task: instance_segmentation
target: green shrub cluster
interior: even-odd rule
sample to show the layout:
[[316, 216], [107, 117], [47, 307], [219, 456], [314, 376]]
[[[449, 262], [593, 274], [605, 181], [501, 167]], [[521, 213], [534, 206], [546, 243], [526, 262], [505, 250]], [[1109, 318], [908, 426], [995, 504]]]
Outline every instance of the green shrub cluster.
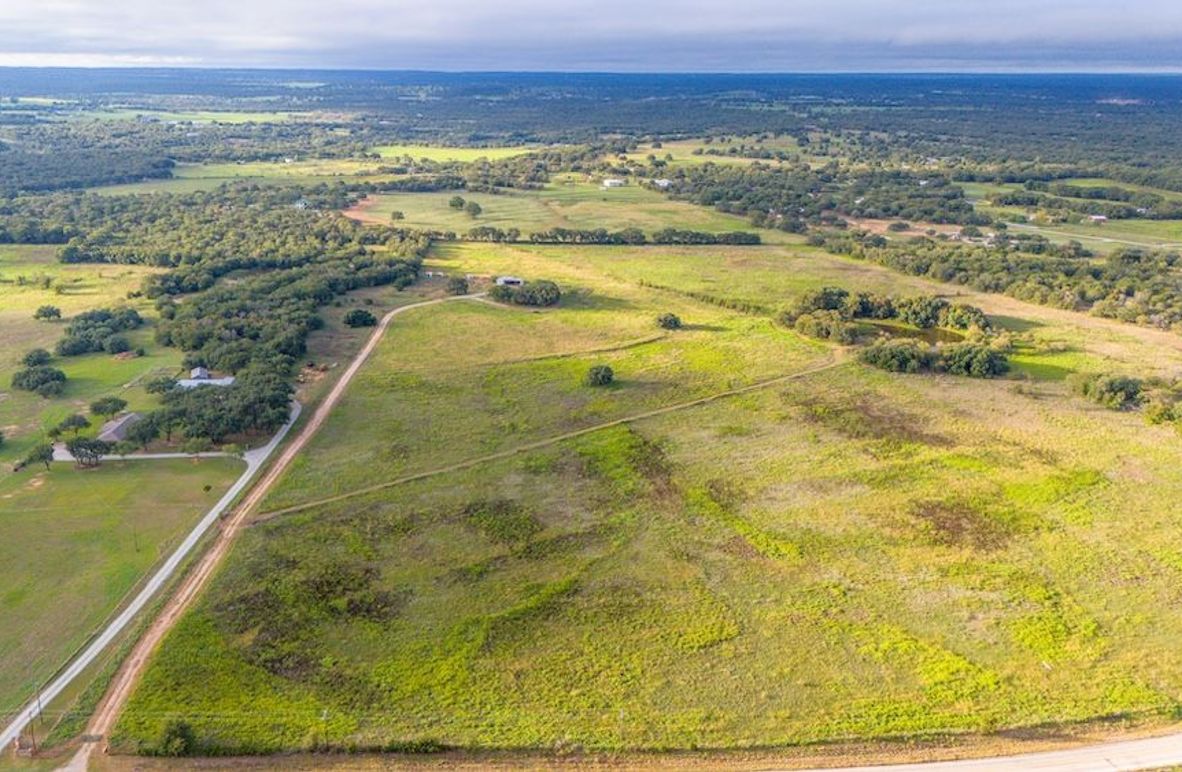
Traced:
[[516, 286], [506, 285], [495, 285], [489, 292], [489, 297], [496, 301], [522, 305], [543, 307], [556, 305], [561, 300], [561, 291], [556, 283], [546, 280], [539, 280]]
[[928, 346], [909, 340], [879, 340], [859, 352], [860, 361], [880, 369], [901, 373], [944, 372], [955, 375], [982, 378], [998, 377], [1008, 371], [1009, 365], [1005, 354], [983, 343], [965, 342], [936, 347]]

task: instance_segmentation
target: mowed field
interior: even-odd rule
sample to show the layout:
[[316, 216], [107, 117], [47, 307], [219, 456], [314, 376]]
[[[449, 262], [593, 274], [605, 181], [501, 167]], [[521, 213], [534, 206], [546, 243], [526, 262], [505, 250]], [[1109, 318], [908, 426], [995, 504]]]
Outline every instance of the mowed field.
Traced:
[[[519, 228], [524, 235], [553, 228], [584, 229], [606, 228], [612, 230], [636, 227], [648, 233], [669, 227], [716, 232], [755, 230], [745, 218], [670, 199], [663, 194], [635, 184], [605, 190], [598, 182], [567, 176], [558, 178], [539, 191], [522, 191], [495, 195], [457, 191], [429, 193], [372, 194], [347, 214], [360, 220], [382, 224], [391, 224], [391, 211], [401, 211], [405, 219], [396, 222], [401, 226], [465, 234], [473, 227]], [[477, 218], [449, 206], [449, 200], [457, 195], [479, 204], [483, 211]], [[760, 230], [764, 240], [775, 242], [801, 239], [785, 233]]]
[[[114, 739], [117, 748], [151, 750], [168, 717], [185, 716], [206, 752], [266, 752], [304, 748], [423, 748], [435, 743], [479, 748], [600, 749], [746, 748], [1001, 730], [1116, 716], [1173, 716], [1182, 686], [1182, 658], [1170, 654], [1182, 627], [1177, 614], [1181, 552], [1182, 443], [1172, 431], [1070, 397], [1062, 379], [1074, 371], [1173, 372], [1182, 369], [1178, 338], [989, 296], [972, 296], [1018, 339], [1015, 376], [992, 381], [882, 373], [772, 323], [772, 311], [810, 288], [826, 285], [898, 294], [956, 290], [806, 249], [535, 247], [465, 244], [436, 250], [430, 266], [456, 273], [554, 278], [567, 292], [560, 306], [537, 313], [460, 299], [399, 317], [334, 414], [267, 503], [205, 595], [169, 636], [123, 714]], [[619, 382], [602, 390], [580, 384], [588, 366], [610, 363]], [[687, 328], [666, 334], [652, 320], [665, 310], [680, 314]], [[693, 400], [760, 384], [765, 386], [693, 405]]]
[[[0, 479], [11, 473], [11, 463], [21, 459], [33, 445], [44, 440], [45, 432], [71, 413], [87, 413], [89, 403], [101, 396], [116, 395], [128, 401], [131, 410], [157, 404], [156, 398], [146, 394], [139, 384], [150, 374], [178, 372], [182, 354], [176, 350], [164, 348], [153, 342], [148, 300], [129, 301], [126, 297], [152, 269], [139, 266], [86, 264], [70, 265], [57, 263], [55, 247], [0, 246], [0, 328], [5, 332], [0, 338], [0, 429], [6, 438], [0, 450]], [[126, 305], [137, 308], [150, 322], [142, 328], [127, 334], [133, 345], [145, 347], [146, 356], [122, 359], [103, 353], [54, 358], [50, 364], [68, 374], [64, 395], [51, 399], [11, 388], [12, 375], [22, 367], [19, 360], [28, 350], [40, 347], [52, 352], [71, 316], [89, 309]], [[40, 305], [56, 305], [62, 310], [63, 320], [53, 322], [36, 321], [31, 316]]]
[[466, 163], [483, 159], [491, 161], [519, 156], [541, 149], [541, 146], [533, 145], [473, 147], [430, 145], [396, 144], [373, 147], [370, 152], [375, 152], [384, 158], [395, 159], [409, 157], [415, 160], [424, 159], [439, 162], [453, 161]]
[[0, 716], [13, 712], [95, 631], [155, 563], [175, 547], [197, 518], [215, 503], [245, 467], [240, 460], [220, 458], [195, 460], [151, 460], [107, 462], [97, 469], [81, 471], [66, 463], [54, 463], [48, 472], [42, 464], [0, 479]]

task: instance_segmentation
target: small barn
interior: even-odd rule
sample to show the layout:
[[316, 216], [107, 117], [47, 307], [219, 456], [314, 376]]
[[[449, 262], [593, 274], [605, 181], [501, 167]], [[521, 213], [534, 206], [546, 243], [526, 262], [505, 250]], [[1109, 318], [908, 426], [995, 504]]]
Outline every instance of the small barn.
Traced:
[[136, 412], [129, 412], [104, 423], [96, 437], [100, 440], [112, 443], [124, 441], [127, 437], [127, 432], [130, 427], [143, 420], [143, 415]]

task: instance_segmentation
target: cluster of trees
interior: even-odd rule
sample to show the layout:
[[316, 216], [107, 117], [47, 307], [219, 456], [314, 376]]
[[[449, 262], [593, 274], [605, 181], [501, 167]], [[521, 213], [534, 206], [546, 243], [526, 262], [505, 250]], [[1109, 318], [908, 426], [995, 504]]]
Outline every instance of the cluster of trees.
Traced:
[[136, 310], [129, 308], [99, 309], [80, 313], [71, 319], [65, 331], [65, 336], [58, 341], [55, 348], [57, 354], [61, 356], [73, 356], [92, 352], [105, 351], [109, 353], [122, 353], [131, 349], [131, 344], [127, 337], [121, 334], [138, 328], [143, 324], [143, 319]]
[[[647, 235], [637, 227], [613, 231], [602, 228], [594, 229], [571, 229], [558, 227], [549, 230], [529, 233], [528, 239], [531, 243], [546, 244], [617, 245], [672, 244], [697, 245], [756, 245], [761, 243], [760, 236], [755, 233], [739, 231], [716, 233], [668, 228]], [[521, 231], [516, 228], [501, 229], [493, 226], [478, 226], [469, 230], [466, 235], [469, 240], [491, 242], [515, 242], [521, 240]]]
[[918, 239], [902, 245], [861, 234], [829, 233], [813, 240], [831, 251], [885, 265], [900, 272], [968, 286], [978, 291], [1002, 293], [1026, 301], [1070, 310], [1089, 311], [1095, 315], [1161, 328], [1182, 328], [1182, 276], [1177, 269], [1181, 260], [1177, 252], [1129, 248], [1117, 249], [1102, 263], [1058, 256], [1021, 254], [1003, 243], [993, 247]]
[[937, 327], [986, 332], [992, 328], [987, 317], [978, 307], [965, 304], [956, 304], [935, 296], [919, 296], [897, 299], [892, 297], [867, 293], [853, 294], [840, 287], [822, 287], [805, 293], [790, 307], [779, 313], [780, 322], [810, 336], [847, 344], [856, 341], [858, 329], [852, 320], [863, 319], [895, 319], [922, 329]]
[[348, 326], [354, 328], [375, 326], [377, 323], [377, 318], [370, 312], [364, 309], [357, 308], [351, 310], [344, 315], [343, 322]]
[[530, 281], [520, 285], [496, 285], [489, 290], [489, 297], [496, 301], [521, 305], [544, 307], [556, 305], [561, 300], [561, 290], [554, 282], [546, 280]]
[[903, 373], [940, 372], [969, 377], [990, 378], [1004, 374], [1009, 368], [1008, 360], [1004, 352], [981, 342], [970, 341], [940, 346], [929, 346], [913, 340], [887, 340], [876, 341], [859, 352], [859, 359], [866, 364], [889, 371]]
[[48, 398], [58, 396], [63, 392], [67, 378], [65, 373], [59, 369], [42, 364], [42, 365], [27, 366], [14, 374], [11, 381], [13, 388], [21, 390], [35, 392], [41, 396]]
[[1071, 388], [1077, 394], [1111, 409], [1118, 410], [1130, 409], [1141, 405], [1145, 398], [1144, 390], [1145, 382], [1138, 378], [1116, 374], [1078, 374], [1070, 379]]

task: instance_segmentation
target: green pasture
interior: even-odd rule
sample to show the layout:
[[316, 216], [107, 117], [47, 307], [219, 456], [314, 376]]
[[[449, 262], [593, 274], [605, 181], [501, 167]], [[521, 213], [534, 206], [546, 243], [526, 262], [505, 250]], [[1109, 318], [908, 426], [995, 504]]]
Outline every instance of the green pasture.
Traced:
[[240, 474], [244, 464], [234, 459], [108, 461], [96, 469], [80, 471], [68, 463], [54, 463], [49, 471], [40, 465], [0, 478], [0, 613], [0, 715], [15, 710], [105, 621], [152, 566], [163, 559]]

